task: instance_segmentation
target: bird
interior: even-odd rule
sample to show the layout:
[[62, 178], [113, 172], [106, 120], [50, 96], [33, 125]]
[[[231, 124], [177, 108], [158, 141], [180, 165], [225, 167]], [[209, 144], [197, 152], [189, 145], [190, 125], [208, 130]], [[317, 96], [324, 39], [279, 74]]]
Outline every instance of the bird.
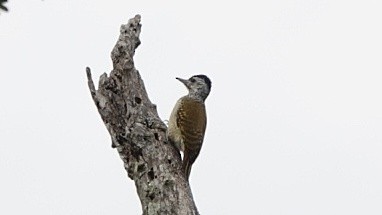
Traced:
[[180, 98], [176, 103], [171, 113], [168, 125], [167, 136], [169, 141], [174, 144], [179, 151], [183, 152], [182, 167], [182, 171], [188, 182], [192, 166], [199, 154], [203, 143], [207, 123], [207, 119], [205, 101], [211, 90], [211, 80], [205, 75], [195, 75], [188, 79], [175, 78], [184, 84], [188, 90], [188, 94]]

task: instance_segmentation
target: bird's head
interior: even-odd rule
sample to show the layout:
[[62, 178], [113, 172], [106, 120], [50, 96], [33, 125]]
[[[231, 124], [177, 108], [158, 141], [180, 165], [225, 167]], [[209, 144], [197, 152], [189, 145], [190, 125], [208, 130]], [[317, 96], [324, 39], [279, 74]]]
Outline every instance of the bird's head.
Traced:
[[186, 86], [189, 91], [189, 96], [199, 98], [203, 100], [204, 101], [208, 96], [210, 92], [211, 88], [211, 82], [209, 78], [205, 75], [195, 75], [188, 79], [176, 78], [176, 79], [180, 81]]

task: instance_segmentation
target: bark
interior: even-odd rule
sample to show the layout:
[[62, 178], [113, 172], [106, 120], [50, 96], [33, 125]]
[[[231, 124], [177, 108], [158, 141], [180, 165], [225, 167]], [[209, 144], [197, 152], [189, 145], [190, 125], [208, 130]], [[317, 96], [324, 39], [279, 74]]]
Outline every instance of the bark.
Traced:
[[112, 147], [117, 149], [129, 178], [134, 180], [141, 203], [144, 215], [170, 214], [179, 215], [198, 214], [192, 195], [189, 184], [181, 172], [181, 161], [180, 154], [173, 145], [167, 142], [166, 135], [167, 128], [157, 114], [156, 106], [149, 99], [139, 72], [135, 68], [133, 58], [136, 49], [140, 43], [139, 35], [141, 30], [140, 15], [135, 15], [128, 23], [121, 26], [119, 39], [112, 51], [111, 56], [113, 63], [113, 68], [109, 76], [105, 73], [100, 76], [97, 91], [95, 87], [91, 75], [90, 68], [86, 68], [90, 92], [100, 115], [111, 136]]

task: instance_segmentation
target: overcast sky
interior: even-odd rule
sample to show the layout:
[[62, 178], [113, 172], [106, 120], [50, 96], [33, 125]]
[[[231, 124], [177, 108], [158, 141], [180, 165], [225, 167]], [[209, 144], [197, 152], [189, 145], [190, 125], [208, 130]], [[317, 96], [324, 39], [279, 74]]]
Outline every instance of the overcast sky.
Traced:
[[382, 30], [382, 7], [380, 1], [302, 0], [230, 1], [194, 1], [190, 4], [177, 1], [154, 1], [136, 4], [143, 1], [39, 0], [10, 0], [7, 4], [9, 13], [0, 13], [0, 214], [38, 214], [42, 215], [95, 214], [141, 214], [140, 204], [133, 182], [127, 176], [117, 152], [111, 148], [110, 137], [91, 99], [87, 86], [85, 66], [91, 67], [96, 81], [101, 74], [112, 70], [110, 53], [119, 35], [119, 26], [138, 13], [142, 15], [141, 45], [136, 51], [135, 64], [145, 82], [151, 101], [157, 105], [161, 119], [168, 119], [173, 106], [178, 98], [186, 93], [186, 89], [175, 77], [187, 78], [196, 74], [206, 74], [212, 79], [212, 92], [207, 100], [208, 124], [203, 149], [193, 168], [190, 181], [194, 198], [201, 214], [218, 215], [247, 214], [270, 215], [335, 215], [382, 214]]

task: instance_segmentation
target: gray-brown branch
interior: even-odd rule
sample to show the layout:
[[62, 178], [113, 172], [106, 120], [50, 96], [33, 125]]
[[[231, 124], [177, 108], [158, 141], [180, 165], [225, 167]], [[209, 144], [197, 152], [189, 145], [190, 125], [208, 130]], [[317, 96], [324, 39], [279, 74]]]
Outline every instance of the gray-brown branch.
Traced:
[[112, 51], [111, 56], [113, 63], [113, 69], [108, 76], [105, 72], [100, 77], [97, 91], [92, 80], [90, 68], [86, 68], [89, 90], [104, 123], [111, 136], [112, 147], [116, 148], [123, 162], [129, 178], [134, 180], [141, 203], [144, 215], [164, 214], [185, 215], [198, 214], [189, 185], [180, 170], [181, 162], [179, 153], [172, 144], [167, 143], [166, 136], [166, 125], [162, 122], [157, 113], [156, 106], [150, 101], [139, 73], [135, 68], [133, 58], [136, 49], [140, 43], [139, 37], [141, 29], [140, 16], [137, 15], [126, 24], [121, 26], [119, 39]]

